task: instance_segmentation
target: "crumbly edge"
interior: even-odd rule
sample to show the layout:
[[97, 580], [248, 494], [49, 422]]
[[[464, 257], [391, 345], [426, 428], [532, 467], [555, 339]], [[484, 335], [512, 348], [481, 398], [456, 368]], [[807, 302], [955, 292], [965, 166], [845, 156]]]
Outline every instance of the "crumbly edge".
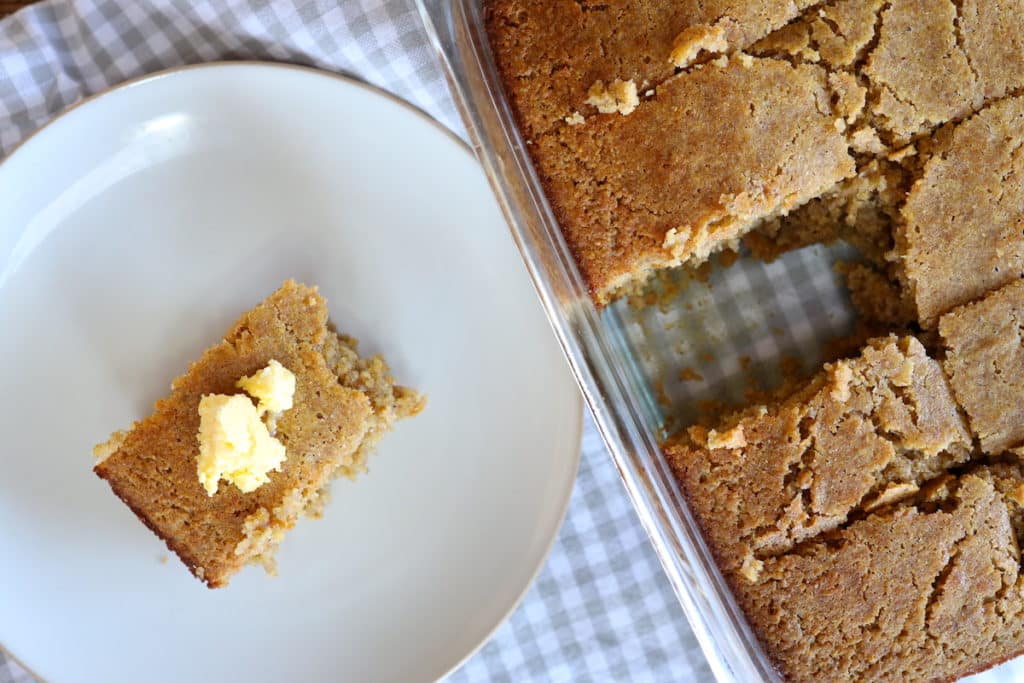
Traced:
[[[992, 487], [996, 495], [1006, 507], [1011, 527], [1012, 541], [1020, 548], [1024, 539], [1024, 472], [1020, 458], [1008, 455], [1000, 459], [970, 463], [926, 481], [910, 495], [866, 511], [837, 528], [798, 544], [783, 554], [774, 557], [769, 561], [776, 562], [790, 556], [813, 556], [818, 553], [830, 553], [845, 546], [847, 533], [858, 525], [880, 520], [890, 522], [894, 516], [909, 512], [925, 515], [936, 514], [954, 514], [967, 504], [961, 494], [970, 478], [981, 479]], [[762, 574], [766, 563], [754, 561], [726, 577], [734, 592], [746, 603], [749, 589], [763, 580]], [[987, 670], [1020, 655], [1022, 651], [1009, 651], [998, 657], [978, 660], [972, 665], [941, 680], [951, 681]], [[755, 633], [775, 665], [784, 672], [787, 662], [775, 649], [775, 643], [758, 627]], [[944, 570], [936, 578], [930, 590], [932, 598], [941, 592], [950, 574]], [[957, 541], [956, 545], [971, 538], [971, 533]], [[1004, 587], [1000, 593], [1005, 599], [1008, 587]], [[753, 609], [753, 605], [747, 604], [743, 609]], [[957, 555], [955, 549], [949, 562]]]
[[[885, 379], [887, 389], [915, 415], [919, 406], [914, 398], [903, 393], [911, 381], [908, 373], [915, 372], [914, 338], [889, 336], [869, 340], [855, 359], [844, 359], [830, 364], [808, 381], [795, 386], [781, 387], [771, 404], [752, 405], [722, 417], [713, 426], [695, 425], [669, 438], [663, 445], [671, 461], [683, 457], [672, 453], [747, 447], [743, 426], [745, 422], [770, 416], [774, 419], [794, 407], [807, 404], [826, 391], [840, 404], [849, 400], [851, 385], [867, 386], [866, 371], [859, 361], [872, 353], [883, 353], [894, 344], [903, 358], [903, 371], [908, 377], [894, 375]], [[848, 510], [843, 517], [831, 520], [810, 535], [803, 535], [797, 543], [806, 543], [836, 527], [841, 527], [871, 511], [915, 493], [919, 485], [943, 472], [961, 467], [971, 460], [971, 440], [962, 410], [957, 411], [960, 420], [959, 429], [948, 435], [949, 441], [943, 448], [930, 452], [920, 446], [900, 445], [880, 419], [885, 409], [879, 403], [866, 412], [852, 412], [873, 424], [878, 435], [890, 442], [896, 452], [889, 464], [875, 474], [874, 482], [857, 505]], [[785, 482], [794, 501], [810, 486], [816, 476], [811, 462], [801, 460], [793, 464]], [[746, 537], [742, 541], [755, 551], [751, 558], [761, 560], [785, 552], [792, 539], [761, 545]], [[810, 452], [815, 446], [809, 435], [803, 435], [804, 426], [801, 419], [801, 436]], [[943, 372], [941, 377], [951, 398], [953, 393]], [[673, 463], [679, 477], [684, 465]], [[696, 492], [684, 486], [685, 496], [692, 495]], [[936, 361], [934, 368], [942, 374], [941, 366]], [[770, 530], [766, 528], [758, 531], [763, 534]]]
[[114, 432], [106, 442], [96, 445], [93, 449], [93, 455], [95, 459], [94, 466], [101, 464], [118, 451], [123, 445], [131, 429], [127, 430], [122, 430]]
[[[358, 339], [330, 331], [322, 354], [328, 366], [343, 386], [360, 391], [370, 400], [372, 410], [365, 433], [356, 452], [340, 459], [330, 478], [345, 477], [351, 479], [367, 471], [367, 461], [381, 439], [398, 420], [416, 415], [425, 407], [426, 397], [410, 388], [396, 384], [382, 356], [363, 357], [357, 352]], [[234, 550], [235, 555], [244, 557], [247, 563], [262, 565], [268, 574], [276, 575], [275, 552], [288, 530], [293, 527], [300, 517], [320, 518], [330, 497], [329, 482], [318, 489], [295, 488], [288, 492], [280, 504], [271, 510], [261, 508], [246, 518], [243, 527], [243, 537]]]
[[[876, 160], [898, 165], [906, 171], [909, 185], [920, 175], [922, 165], [935, 138], [1002, 100], [1021, 95], [1020, 91], [1011, 91], [999, 96], [986, 98], [963, 114], [935, 124], [907, 139], [888, 139], [876, 148], [865, 149], [859, 141], [866, 132], [877, 138], [880, 125], [866, 106], [850, 113], [845, 128], [852, 153], [861, 166]], [[654, 258], [621, 275], [604, 287], [592, 292], [596, 304], [602, 307], [620, 298], [643, 294], [656, 271], [681, 267], [692, 268], [702, 265], [712, 255], [720, 250], [737, 246], [734, 239], [700, 251], [684, 259]], [[764, 49], [758, 52], [754, 58], [787, 62], [795, 65], [808, 64], [824, 68], [829, 77], [851, 77], [859, 86], [867, 87], [857, 75], [874, 51], [878, 38], [878, 26], [873, 35], [860, 49], [854, 63], [833, 65], [777, 50]], [[899, 267], [899, 236], [900, 220], [897, 216], [890, 226], [890, 235], [896, 242], [895, 247], [880, 259], [867, 255], [893, 284], [908, 294], [907, 302], [913, 300], [913, 285]], [[805, 205], [817, 200], [828, 202], [831, 194], [837, 202], [841, 201], [841, 186], [835, 186], [795, 207], [789, 207], [736, 227], [737, 240], [747, 234], [756, 236], [758, 230], [780, 220]], [[659, 82], [649, 84], [650, 92], [656, 92], [658, 87], [668, 81], [705, 66], [709, 58], [695, 61]], [[848, 225], [842, 234], [833, 235], [831, 239], [845, 239], [863, 250], [863, 245], [858, 242], [858, 225]], [[808, 10], [795, 17], [790, 23], [765, 36], [769, 37], [809, 19], [813, 14]], [[896, 213], [903, 200], [879, 202], [879, 210]], [[873, 321], [874, 307], [857, 307], [872, 322], [886, 323], [886, 320]], [[752, 56], [741, 51], [730, 51], [734, 59], [751, 60]], [[766, 260], [771, 260], [788, 249], [777, 251], [765, 249], [763, 256], [772, 253]], [[813, 6], [816, 10], [834, 7], [835, 2], [824, 2]], [[600, 113], [573, 119], [579, 125]], [[814, 244], [816, 240], [802, 244], [798, 238], [792, 248]], [[642, 97], [637, 106], [645, 106], [647, 100]], [[878, 17], [887, 4], [883, 3], [877, 12]], [[746, 49], [753, 51], [757, 50], [756, 43]], [[874, 90], [869, 88], [869, 99]]]
[[816, 198], [810, 197], [805, 202], [792, 206], [781, 206], [774, 211], [746, 222], [738, 222], [730, 228], [735, 233], [732, 238], [714, 242], [708, 241], [703, 244], [701, 249], [685, 258], [676, 258], [668, 257], [661, 259], [653, 258], [616, 278], [605, 287], [594, 293], [595, 302], [601, 307], [608, 305], [619, 299], [643, 294], [657, 275], [663, 271], [676, 268], [684, 268], [695, 269], [705, 263], [715, 254], [728, 251], [738, 252], [743, 237], [757, 230], [765, 224], [779, 219], [797, 210]]

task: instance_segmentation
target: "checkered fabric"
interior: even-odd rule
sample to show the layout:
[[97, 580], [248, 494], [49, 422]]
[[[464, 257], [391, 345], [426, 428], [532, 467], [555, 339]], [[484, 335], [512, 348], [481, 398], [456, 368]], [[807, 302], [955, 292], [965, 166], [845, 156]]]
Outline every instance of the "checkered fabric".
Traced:
[[33, 677], [12, 660], [8, 658], [0, 651], [0, 683], [34, 683]]
[[[147, 0], [48, 1], [23, 10], [0, 23], [0, 157], [56, 113], [83, 97], [132, 77], [176, 65], [223, 59], [265, 59], [305, 64], [357, 76], [412, 102], [460, 134], [462, 128], [411, 0]], [[581, 468], [567, 517], [547, 563], [518, 609], [477, 654], [451, 676], [451, 681], [625, 681], [710, 680], [710, 672], [606, 452], [589, 419], [585, 425]], [[0, 653], [0, 683], [24, 683], [32, 678]]]

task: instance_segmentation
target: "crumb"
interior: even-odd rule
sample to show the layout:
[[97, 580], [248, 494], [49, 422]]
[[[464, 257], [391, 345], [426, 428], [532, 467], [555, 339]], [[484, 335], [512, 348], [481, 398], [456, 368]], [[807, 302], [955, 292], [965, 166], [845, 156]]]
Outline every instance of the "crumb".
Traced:
[[657, 402], [663, 407], [668, 408], [672, 408], [672, 402], [665, 389], [664, 382], [659, 378], [654, 384], [654, 392]]
[[698, 444], [706, 444], [708, 439], [708, 429], [701, 425], [692, 425], [687, 430], [688, 435], [692, 441]]
[[639, 104], [636, 85], [632, 80], [626, 81], [617, 79], [607, 86], [601, 81], [596, 81], [588, 91], [587, 103], [597, 108], [599, 112], [605, 114], [618, 113], [624, 116], [631, 114]]
[[865, 503], [864, 510], [870, 512], [886, 505], [896, 502], [916, 493], [919, 491], [919, 487], [913, 483], [907, 482], [890, 485], [873, 499]]
[[167, 564], [167, 563], [169, 559], [167, 555], [163, 554], [157, 557], [158, 561], [161, 564]]
[[891, 380], [894, 386], [899, 387], [909, 387], [913, 381], [915, 368], [913, 359], [908, 357], [904, 359], [897, 374], [894, 375]]
[[1007, 497], [1018, 505], [1024, 506], [1024, 483], [1020, 483], [1008, 493]]
[[675, 227], [668, 230], [663, 241], [663, 247], [674, 255], [679, 256], [692, 250], [692, 241], [694, 237], [693, 230], [685, 226]]
[[751, 357], [747, 355], [743, 355], [738, 358], [739, 364], [741, 369], [745, 371], [749, 369], [753, 362]]
[[713, 54], [726, 51], [729, 47], [724, 28], [719, 25], [695, 25], [687, 28], [680, 32], [674, 40], [668, 62], [679, 68], [684, 68], [690, 65], [702, 51]]
[[756, 583], [758, 580], [765, 564], [760, 560], [753, 557], [747, 557], [744, 561], [739, 571], [743, 577], [751, 583]]
[[707, 437], [707, 447], [710, 449], [739, 449], [745, 447], [747, 443], [742, 425], [738, 425], [721, 434], [713, 429], [708, 432]]
[[583, 125], [585, 123], [585, 119], [579, 111], [575, 111], [569, 116], [565, 117], [565, 121], [568, 125], [573, 126]]
[[891, 161], [899, 161], [917, 154], [916, 145], [910, 144], [893, 152], [887, 156], [887, 159]]
[[835, 400], [842, 403], [848, 401], [851, 395], [850, 384], [853, 379], [853, 373], [849, 363], [839, 362], [834, 366], [832, 375], [833, 385], [829, 395]]
[[886, 149], [875, 129], [868, 127], [864, 127], [856, 130], [849, 136], [851, 147], [854, 151], [863, 154], [881, 155], [885, 153]]
[[650, 306], [651, 306], [657, 302], [658, 298], [657, 292], [653, 290], [648, 290], [640, 294], [636, 294], [629, 296], [627, 300], [630, 307], [636, 310], [641, 310]]

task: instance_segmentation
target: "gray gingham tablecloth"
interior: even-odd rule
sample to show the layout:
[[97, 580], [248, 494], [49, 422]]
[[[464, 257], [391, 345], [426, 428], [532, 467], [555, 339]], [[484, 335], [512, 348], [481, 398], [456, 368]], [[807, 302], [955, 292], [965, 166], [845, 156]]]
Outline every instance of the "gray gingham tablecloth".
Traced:
[[[411, 0], [149, 0], [49, 0], [0, 21], [0, 158], [47, 120], [82, 97], [138, 75], [178, 65], [223, 59], [258, 59], [301, 63], [357, 76], [409, 100], [460, 134], [463, 130]], [[516, 612], [477, 654], [449, 678], [453, 681], [653, 681], [710, 679], [711, 674], [590, 419], [584, 429], [581, 466], [566, 520], [544, 569]], [[33, 679], [0, 650], [0, 683], [25, 683]]]

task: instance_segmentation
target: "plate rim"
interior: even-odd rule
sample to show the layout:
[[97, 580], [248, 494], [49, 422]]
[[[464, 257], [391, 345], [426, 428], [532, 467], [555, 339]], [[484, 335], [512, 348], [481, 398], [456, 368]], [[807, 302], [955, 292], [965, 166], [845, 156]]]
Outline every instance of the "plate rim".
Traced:
[[[335, 72], [309, 65], [265, 60], [215, 60], [206, 62], [176, 66], [139, 75], [106, 87], [81, 99], [58, 112], [16, 144], [0, 161], [0, 171], [9, 168], [11, 159], [23, 157], [28, 146], [52, 127], [75, 115], [78, 110], [87, 108], [109, 96], [144, 85], [197, 72], [241, 69], [261, 71], [284, 72], [321, 78], [357, 88], [378, 96], [423, 120], [447, 138], [479, 164], [479, 159], [469, 144], [447, 127], [420, 107], [378, 86], [349, 75]], [[570, 454], [572, 475], [569, 479], [566, 491], [560, 493], [562, 500], [550, 537], [524, 585], [500, 617], [474, 646], [435, 680], [440, 681], [455, 672], [492, 640], [495, 634], [515, 613], [545, 567], [565, 522], [582, 461], [583, 416], [583, 399], [560, 346], [555, 338], [555, 346], [566, 365], [566, 375], [570, 385], [575, 387], [575, 425], [570, 431], [571, 443], [577, 444]], [[14, 661], [39, 683], [46, 682], [0, 641], [0, 652]], [[523, 263], [522, 254], [513, 238], [512, 244]], [[507, 220], [502, 212], [502, 218], [508, 230]], [[538, 297], [535, 288], [531, 287], [534, 297]]]

